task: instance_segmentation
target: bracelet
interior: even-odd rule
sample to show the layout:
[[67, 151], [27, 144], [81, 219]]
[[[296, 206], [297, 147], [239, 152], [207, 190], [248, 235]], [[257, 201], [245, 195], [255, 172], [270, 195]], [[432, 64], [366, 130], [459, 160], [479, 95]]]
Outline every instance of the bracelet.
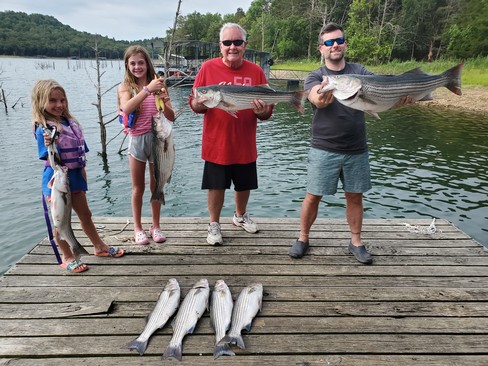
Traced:
[[143, 86], [143, 89], [147, 95], [147, 96], [151, 95], [151, 93], [147, 87], [148, 86]]

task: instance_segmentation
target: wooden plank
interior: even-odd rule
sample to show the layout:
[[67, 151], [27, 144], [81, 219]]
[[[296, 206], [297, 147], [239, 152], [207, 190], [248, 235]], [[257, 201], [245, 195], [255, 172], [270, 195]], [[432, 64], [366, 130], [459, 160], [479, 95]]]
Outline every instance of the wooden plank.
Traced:
[[[488, 334], [488, 319], [484, 317], [425, 317], [421, 316], [407, 317], [389, 317], [349, 316], [333, 317], [321, 316], [265, 317], [260, 315], [256, 319], [252, 328], [250, 334], [302, 334], [306, 329], [313, 330], [313, 334], [356, 334], [379, 333], [389, 334], [393, 332], [405, 334]], [[0, 319], [0, 337], [41, 337], [50, 336], [55, 337], [78, 335], [76, 336], [105, 335], [122, 335], [128, 341], [140, 334], [144, 327], [146, 313], [142, 315], [136, 312], [130, 317], [124, 318], [122, 322], [120, 317], [100, 317], [66, 318], [61, 320], [51, 319]], [[214, 334], [210, 324], [210, 319], [207, 312], [200, 320], [196, 334]], [[155, 334], [173, 334], [169, 321], [163, 329], [158, 330]]]
[[[267, 286], [298, 287], [302, 286], [313, 287], [338, 287], [360, 288], [365, 287], [393, 287], [397, 288], [406, 287], [442, 287], [465, 288], [479, 288], [487, 283], [486, 277], [467, 277], [460, 275], [456, 277], [445, 277], [427, 276], [411, 277], [399, 276], [375, 277], [349, 276], [345, 275], [340, 277], [320, 276], [309, 277], [303, 274], [290, 276], [261, 276], [249, 275], [244, 277], [230, 276], [224, 279], [228, 285], [234, 287], [245, 286], [252, 282], [266, 281]], [[129, 287], [162, 286], [172, 276], [164, 277], [160, 276], [142, 275], [106, 276], [101, 269], [102, 276], [84, 276], [82, 281], [78, 275], [66, 274], [47, 276], [11, 276], [1, 281], [0, 285], [9, 287], [40, 288], [67, 287], [75, 288], [86, 287], [117, 287], [124, 288]], [[215, 283], [218, 279], [222, 279], [226, 274], [215, 276], [206, 276], [210, 283]], [[178, 281], [195, 281], [194, 277], [178, 277]], [[93, 264], [88, 272], [92, 270]]]
[[[295, 286], [264, 286], [264, 301], [286, 301], [319, 302], [354, 301], [358, 299], [362, 301], [409, 301], [413, 300], [422, 301], [458, 301], [483, 302], [488, 301], [488, 288], [407, 287], [353, 287], [353, 291], [348, 287], [331, 287], [326, 284], [311, 287], [306, 285], [301, 287]], [[161, 282], [160, 286], [153, 287], [147, 286], [135, 286], [128, 291], [126, 287], [121, 286], [115, 287], [99, 287], [95, 288], [83, 287], [52, 287], [48, 288], [36, 287], [28, 289], [24, 287], [10, 287], [0, 289], [3, 304], [32, 304], [39, 303], [42, 297], [42, 303], [58, 303], [83, 302], [93, 298], [100, 298], [106, 301], [123, 302], [127, 303], [156, 301], [165, 283]], [[183, 296], [191, 286], [191, 280], [179, 281]], [[235, 299], [242, 286], [233, 287], [229, 285]], [[0, 312], [0, 316], [4, 313]]]
[[[285, 365], [304, 366], [323, 366], [327, 365], [334, 366], [340, 365], [355, 366], [387, 366], [410, 365], [435, 366], [444, 365], [486, 366], [486, 357], [474, 355], [396, 355], [373, 355], [329, 354], [325, 355], [261, 355], [257, 356], [249, 355], [239, 355], [239, 358], [233, 357], [227, 357], [214, 360], [212, 356], [184, 356], [182, 361], [177, 365], [186, 366], [194, 366], [221, 365], [225, 363], [243, 366], [281, 366]], [[91, 357], [76, 357], [76, 365], [122, 366], [147, 365], [162, 365], [161, 356], [147, 356], [129, 355], [125, 357], [102, 356]], [[59, 366], [74, 365], [74, 357], [41, 358], [0, 359], [0, 365], [16, 366], [20, 365], [29, 366]]]
[[[270, 355], [296, 354], [309, 355], [347, 353], [379, 355], [394, 354], [467, 355], [488, 354], [488, 335], [460, 335], [442, 334], [438, 335], [400, 334], [344, 334], [340, 336], [336, 334], [314, 334], [313, 337], [307, 334], [292, 334], [282, 335], [266, 334], [251, 334], [243, 336], [246, 347], [244, 350], [234, 349], [237, 356], [229, 360], [238, 359], [240, 354], [251, 355], [265, 354]], [[115, 336], [73, 336], [71, 337], [34, 337], [4, 338], [0, 344], [0, 357], [20, 357], [31, 356], [42, 357], [55, 355], [60, 356], [113, 356], [126, 355], [134, 352], [120, 347], [127, 343], [127, 337]], [[212, 355], [215, 341], [214, 336], [193, 334], [185, 337], [183, 347], [183, 357], [190, 355]], [[170, 340], [171, 335], [154, 335], [144, 355], [162, 355]]]

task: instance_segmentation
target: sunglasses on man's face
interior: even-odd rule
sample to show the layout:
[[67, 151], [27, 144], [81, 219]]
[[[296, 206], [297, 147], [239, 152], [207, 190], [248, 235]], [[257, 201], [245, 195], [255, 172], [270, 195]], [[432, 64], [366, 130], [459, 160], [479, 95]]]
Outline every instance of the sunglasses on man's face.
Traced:
[[328, 47], [329, 47], [333, 46], [336, 41], [338, 45], [341, 45], [345, 43], [345, 38], [343, 37], [339, 37], [341, 38], [329, 39], [324, 41], [323, 44]]
[[231, 44], [234, 44], [236, 46], [240, 46], [246, 41], [242, 40], [225, 40], [220, 42], [225, 46], [231, 46]]

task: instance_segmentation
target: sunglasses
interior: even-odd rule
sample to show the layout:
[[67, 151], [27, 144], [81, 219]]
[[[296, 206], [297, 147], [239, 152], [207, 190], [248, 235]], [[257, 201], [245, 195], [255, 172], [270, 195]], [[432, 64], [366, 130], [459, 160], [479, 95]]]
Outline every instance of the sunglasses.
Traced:
[[341, 38], [331, 39], [326, 40], [322, 43], [326, 46], [329, 47], [333, 46], [336, 41], [338, 45], [341, 45], [345, 43], [345, 38], [343, 37], [339, 37]]
[[231, 46], [231, 44], [234, 44], [236, 46], [240, 46], [246, 41], [239, 39], [241, 40], [225, 40], [220, 42], [225, 46]]

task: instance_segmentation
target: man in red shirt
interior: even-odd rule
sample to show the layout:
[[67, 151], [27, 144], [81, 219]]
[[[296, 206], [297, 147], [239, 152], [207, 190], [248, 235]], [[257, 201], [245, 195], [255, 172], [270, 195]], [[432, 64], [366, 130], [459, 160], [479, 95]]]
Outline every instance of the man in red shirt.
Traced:
[[[212, 245], [222, 245], [223, 241], [220, 226], [220, 215], [224, 202], [225, 192], [233, 182], [235, 193], [235, 211], [232, 224], [243, 228], [247, 232], [254, 233], [258, 231], [257, 225], [251, 220], [247, 211], [247, 206], [251, 189], [258, 189], [256, 168], [257, 152], [256, 139], [257, 119], [265, 120], [270, 118], [273, 110], [272, 106], [259, 99], [255, 99], [249, 109], [237, 111], [236, 117], [218, 108], [208, 108], [201, 102], [190, 96], [190, 105], [195, 113], [204, 113], [202, 141], [202, 158], [205, 162], [202, 183], [202, 189], [208, 189], [207, 203], [210, 219], [208, 230], [207, 242]], [[244, 85], [251, 86], [267, 84], [266, 76], [259, 66], [243, 58], [245, 52], [247, 32], [239, 25], [234, 23], [225, 23], [221, 29], [219, 43], [222, 56], [204, 62], [195, 79], [194, 87], [213, 85]]]

